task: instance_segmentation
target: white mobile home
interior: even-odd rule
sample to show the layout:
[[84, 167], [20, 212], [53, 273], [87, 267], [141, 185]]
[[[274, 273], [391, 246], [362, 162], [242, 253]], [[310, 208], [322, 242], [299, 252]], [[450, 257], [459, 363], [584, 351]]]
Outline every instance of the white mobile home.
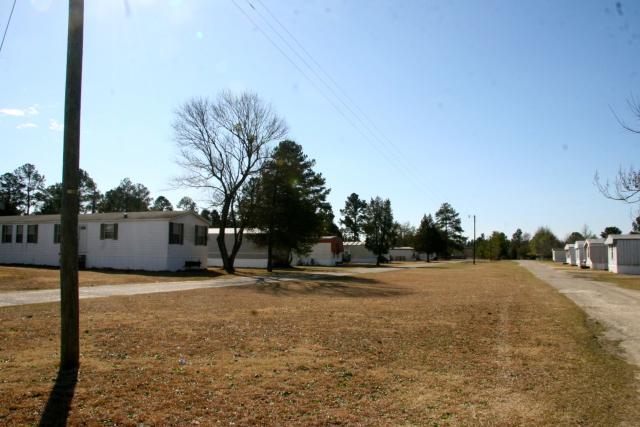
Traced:
[[586, 265], [588, 267], [595, 270], [608, 270], [608, 252], [605, 243], [605, 239], [587, 239], [584, 246]]
[[619, 235], [609, 235], [605, 241], [608, 253], [608, 270], [615, 273], [626, 274], [640, 274], [640, 235], [636, 234], [623, 234]]
[[[80, 264], [88, 268], [106, 268], [130, 270], [173, 271], [194, 267], [206, 268], [207, 244], [207, 221], [195, 213], [189, 212], [157, 212], [106, 213], [79, 215], [78, 237]], [[0, 246], [0, 263], [59, 266], [60, 246], [60, 215], [0, 216], [1, 233]]]
[[566, 263], [573, 266], [577, 265], [576, 258], [575, 244], [566, 244], [564, 248], [565, 249], [566, 259]]
[[419, 258], [413, 247], [397, 247], [389, 249], [389, 256], [392, 261], [415, 261]]
[[310, 253], [304, 256], [300, 256], [294, 253], [292, 265], [313, 265], [334, 266], [342, 262], [344, 249], [343, 243], [341, 238], [337, 236], [323, 236], [318, 242], [312, 246]]
[[565, 263], [567, 262], [565, 249], [552, 249], [552, 258], [554, 262], [559, 263]]
[[[251, 236], [262, 232], [258, 230], [245, 230], [243, 234], [242, 243], [234, 261], [234, 266], [241, 268], [266, 268], [268, 261], [268, 251], [266, 246], [260, 246], [251, 239]], [[219, 233], [219, 228], [209, 228], [208, 233], [208, 256], [207, 265], [213, 267], [222, 267], [223, 264], [217, 240]], [[234, 242], [234, 229], [230, 228], [225, 228], [225, 242], [226, 246], [230, 252]]]
[[365, 242], [344, 242], [344, 247], [345, 261], [357, 264], [368, 264], [377, 262], [377, 256], [373, 252], [366, 248]]
[[575, 249], [576, 265], [580, 267], [585, 267], [586, 265], [586, 260], [585, 253], [584, 249], [585, 241], [576, 241], [574, 245]]

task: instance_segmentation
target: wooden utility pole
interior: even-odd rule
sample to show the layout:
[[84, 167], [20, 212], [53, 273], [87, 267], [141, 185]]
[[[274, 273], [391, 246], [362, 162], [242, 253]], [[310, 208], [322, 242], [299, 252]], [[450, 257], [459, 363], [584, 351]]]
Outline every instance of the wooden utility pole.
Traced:
[[65, 99], [64, 133], [62, 195], [61, 218], [61, 246], [60, 269], [61, 295], [61, 334], [60, 369], [77, 369], [79, 365], [79, 305], [78, 282], [78, 257], [79, 165], [80, 133], [83, 34], [83, 18], [84, 0], [69, 0], [67, 59]]
[[473, 263], [475, 266], [476, 260], [476, 216], [474, 213], [473, 218], [474, 235], [473, 242]]

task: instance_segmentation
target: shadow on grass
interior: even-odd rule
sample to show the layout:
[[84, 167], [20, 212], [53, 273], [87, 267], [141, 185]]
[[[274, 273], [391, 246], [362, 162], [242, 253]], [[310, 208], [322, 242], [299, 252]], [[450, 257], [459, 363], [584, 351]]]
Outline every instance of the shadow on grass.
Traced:
[[412, 294], [410, 290], [404, 288], [394, 287], [379, 282], [373, 279], [358, 277], [315, 277], [311, 279], [281, 277], [277, 278], [258, 279], [258, 286], [252, 287], [240, 287], [235, 289], [283, 297], [307, 295], [334, 296], [357, 298], [380, 298], [397, 297]]
[[78, 378], [78, 372], [76, 369], [70, 370], [64, 370], [60, 369], [58, 373], [54, 386], [50, 394], [46, 405], [40, 419], [39, 426], [66, 426], [68, 417]]

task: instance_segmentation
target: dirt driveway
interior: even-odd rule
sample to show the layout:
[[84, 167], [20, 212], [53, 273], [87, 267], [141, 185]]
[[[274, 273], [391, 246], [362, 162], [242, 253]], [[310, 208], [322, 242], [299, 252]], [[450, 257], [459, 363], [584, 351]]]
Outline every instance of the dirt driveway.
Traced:
[[566, 272], [557, 270], [550, 266], [540, 262], [532, 261], [520, 261], [520, 265], [526, 268], [539, 278], [545, 281], [567, 296], [586, 312], [591, 317], [603, 324], [607, 327], [606, 337], [615, 340], [619, 339], [629, 361], [640, 367], [640, 291], [625, 289], [610, 284], [572, 277]]

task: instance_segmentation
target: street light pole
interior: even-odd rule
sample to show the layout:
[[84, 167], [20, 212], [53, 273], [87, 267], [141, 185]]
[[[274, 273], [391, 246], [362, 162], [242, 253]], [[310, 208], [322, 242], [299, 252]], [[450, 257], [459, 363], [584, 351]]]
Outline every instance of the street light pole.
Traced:
[[83, 18], [84, 0], [69, 0], [69, 7], [65, 101], [63, 163], [61, 222], [61, 245], [60, 268], [61, 298], [61, 315], [60, 368], [64, 370], [77, 369], [79, 365], [79, 305], [78, 282], [78, 259], [79, 163], [81, 96], [83, 40]]

